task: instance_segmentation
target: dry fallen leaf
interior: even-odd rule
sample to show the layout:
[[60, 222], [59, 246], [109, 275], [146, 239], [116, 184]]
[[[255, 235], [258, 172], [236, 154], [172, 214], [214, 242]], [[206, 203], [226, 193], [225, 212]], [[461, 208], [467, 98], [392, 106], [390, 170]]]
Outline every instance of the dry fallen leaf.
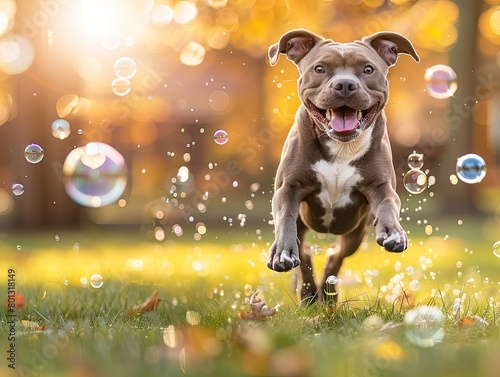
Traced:
[[250, 298], [250, 311], [242, 311], [239, 315], [240, 318], [245, 319], [263, 319], [263, 318], [275, 315], [278, 311], [279, 305], [274, 306], [276, 307], [269, 308], [266, 304], [259, 296], [259, 292], [256, 289], [253, 293]]
[[160, 301], [157, 290], [155, 290], [151, 296], [146, 299], [143, 303], [127, 311], [126, 316], [130, 317], [138, 313], [148, 312], [153, 310], [159, 307]]
[[43, 331], [47, 329], [47, 327], [45, 326], [41, 326], [37, 323], [32, 321], [24, 320], [20, 320], [21, 324], [24, 329], [32, 331]]
[[458, 320], [455, 323], [456, 326], [460, 328], [468, 328], [472, 327], [483, 328], [487, 326], [488, 322], [476, 315], [472, 315], [474, 316], [468, 316]]

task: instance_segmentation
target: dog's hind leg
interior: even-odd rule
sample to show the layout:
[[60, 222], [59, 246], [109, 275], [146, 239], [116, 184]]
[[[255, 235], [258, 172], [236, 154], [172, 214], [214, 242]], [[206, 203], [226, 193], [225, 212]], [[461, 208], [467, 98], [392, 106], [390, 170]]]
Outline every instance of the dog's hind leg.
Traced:
[[314, 277], [311, 256], [306, 250], [306, 246], [304, 241], [307, 230], [308, 229], [299, 216], [297, 223], [297, 231], [300, 242], [299, 256], [300, 256], [301, 263], [297, 272], [297, 285], [296, 289], [302, 305], [307, 305], [313, 303], [317, 300], [317, 286]]
[[334, 251], [327, 261], [321, 283], [319, 286], [318, 297], [319, 300], [330, 301], [337, 302], [338, 296], [333, 284], [328, 284], [328, 292], [325, 291], [327, 278], [333, 275], [333, 276], [337, 276], [341, 267], [344, 258], [353, 254], [358, 248], [362, 242], [363, 238], [371, 224], [371, 217], [368, 211], [355, 229], [349, 233], [337, 237]]

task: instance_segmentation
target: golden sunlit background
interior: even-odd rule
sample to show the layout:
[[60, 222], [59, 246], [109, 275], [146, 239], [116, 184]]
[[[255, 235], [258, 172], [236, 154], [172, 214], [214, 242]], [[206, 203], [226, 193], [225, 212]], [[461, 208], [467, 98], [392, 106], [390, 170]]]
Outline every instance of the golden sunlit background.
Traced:
[[[498, 189], [500, 152], [500, 1], [432, 0], [201, 0], [197, 1], [151, 0], [63, 0], [27, 1], [0, 0], [0, 180], [0, 224], [5, 231], [112, 225], [138, 226], [150, 238], [158, 241], [188, 233], [199, 241], [211, 225], [241, 227], [247, 222], [268, 226], [273, 177], [285, 138], [299, 103], [296, 92], [297, 68], [283, 58], [276, 67], [268, 67], [266, 49], [289, 29], [302, 27], [344, 43], [385, 29], [400, 32], [413, 42], [422, 60], [418, 65], [403, 55], [390, 73], [391, 96], [386, 110], [401, 194], [407, 195], [402, 176], [408, 171], [407, 156], [413, 152], [423, 155], [424, 163], [416, 194], [425, 190], [437, 199], [429, 206], [441, 214], [464, 213], [500, 214]], [[481, 156], [488, 172], [472, 183], [462, 180], [455, 167], [458, 158], [473, 152]], [[494, 230], [498, 219], [488, 225]]]

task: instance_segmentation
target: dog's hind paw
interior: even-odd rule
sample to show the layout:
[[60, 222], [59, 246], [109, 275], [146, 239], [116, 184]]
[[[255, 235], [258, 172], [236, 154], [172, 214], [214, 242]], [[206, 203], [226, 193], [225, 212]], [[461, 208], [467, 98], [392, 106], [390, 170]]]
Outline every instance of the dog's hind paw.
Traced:
[[392, 252], [398, 252], [396, 253], [402, 252], [407, 249], [408, 243], [406, 232], [402, 231], [400, 232], [392, 232], [388, 235], [387, 233], [381, 233], [377, 235], [377, 242], [379, 245], [384, 247], [387, 251]]

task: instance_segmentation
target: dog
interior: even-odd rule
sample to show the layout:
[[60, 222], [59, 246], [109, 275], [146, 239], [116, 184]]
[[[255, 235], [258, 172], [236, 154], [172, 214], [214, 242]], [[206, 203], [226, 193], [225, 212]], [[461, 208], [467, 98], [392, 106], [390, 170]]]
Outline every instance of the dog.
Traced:
[[[379, 32], [350, 43], [339, 43], [324, 38], [304, 29], [295, 29], [284, 34], [268, 51], [269, 65], [276, 65], [280, 54], [284, 55], [297, 66], [299, 73], [297, 88], [301, 103], [284, 145], [275, 179], [275, 189], [272, 201], [272, 213], [275, 231], [275, 239], [269, 250], [267, 266], [274, 271], [285, 272], [299, 266], [297, 277], [297, 287], [302, 303], [322, 302], [328, 276], [337, 276], [344, 258], [353, 254], [357, 250], [372, 222], [375, 226], [377, 243], [390, 252], [402, 252], [407, 248], [408, 238], [399, 221], [401, 201], [396, 192], [396, 181], [384, 110], [388, 97], [388, 69], [397, 62], [399, 54], [408, 54], [418, 63], [419, 58], [411, 42], [401, 34], [394, 32]], [[317, 285], [314, 277], [311, 256], [303, 242], [307, 229], [337, 235], [334, 251], [327, 261], [322, 278]], [[334, 292], [326, 298], [336, 297]]]

